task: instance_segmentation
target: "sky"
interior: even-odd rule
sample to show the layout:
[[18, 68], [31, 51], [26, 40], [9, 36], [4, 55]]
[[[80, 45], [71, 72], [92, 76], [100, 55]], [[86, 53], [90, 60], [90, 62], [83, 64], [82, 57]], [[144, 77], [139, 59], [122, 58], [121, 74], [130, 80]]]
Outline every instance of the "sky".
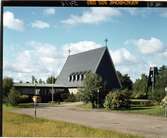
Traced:
[[88, 7], [83, 8], [71, 7], [68, 8], [60, 7], [5, 7], [3, 17], [4, 36], [3, 41], [3, 77], [12, 77], [15, 82], [24, 81], [22, 82], [31, 81], [32, 74], [38, 79], [42, 78], [44, 81], [48, 76], [53, 75], [58, 76], [69, 54], [69, 48], [71, 52], [70, 54], [73, 54], [101, 47], [105, 46], [105, 38], [109, 39], [107, 45], [116, 69], [120, 71], [123, 74], [128, 74], [134, 82], [143, 73], [148, 74], [150, 66], [158, 66], [167, 65], [167, 9], [159, 8], [130, 8]]

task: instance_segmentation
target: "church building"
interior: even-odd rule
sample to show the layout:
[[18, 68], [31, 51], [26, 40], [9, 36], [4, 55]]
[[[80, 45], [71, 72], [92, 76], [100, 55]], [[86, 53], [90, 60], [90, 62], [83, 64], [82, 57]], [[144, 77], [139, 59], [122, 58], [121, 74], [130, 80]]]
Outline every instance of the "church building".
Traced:
[[55, 95], [57, 95], [65, 92], [69, 92], [75, 94], [78, 92], [79, 88], [83, 88], [83, 81], [85, 77], [86, 73], [90, 72], [98, 74], [102, 79], [103, 85], [103, 91], [101, 91], [105, 97], [106, 92], [108, 92], [112, 90], [121, 88], [121, 85], [118, 77], [111, 57], [109, 51], [107, 47], [102, 47], [100, 48], [99, 48], [80, 53], [72, 55], [69, 55], [57, 79], [55, 84], [41, 84], [21, 83], [16, 83], [15, 82], [14, 87], [23, 94], [30, 95], [35, 95], [35, 90], [38, 89], [38, 93], [42, 98], [43, 99], [47, 99], [45, 100], [50, 99], [52, 90], [54, 89]]
[[104, 89], [109, 91], [114, 89], [118, 89], [121, 88], [121, 85], [116, 73], [116, 71], [113, 62], [111, 58], [107, 47], [103, 47], [101, 48], [95, 49], [88, 51], [72, 55], [68, 56], [68, 57], [61, 72], [57, 79], [56, 84], [59, 85], [64, 86], [68, 88], [70, 93], [77, 93], [78, 89], [79, 88], [83, 87], [83, 81], [85, 77], [86, 73], [91, 72], [98, 74], [102, 79], [104, 85]]

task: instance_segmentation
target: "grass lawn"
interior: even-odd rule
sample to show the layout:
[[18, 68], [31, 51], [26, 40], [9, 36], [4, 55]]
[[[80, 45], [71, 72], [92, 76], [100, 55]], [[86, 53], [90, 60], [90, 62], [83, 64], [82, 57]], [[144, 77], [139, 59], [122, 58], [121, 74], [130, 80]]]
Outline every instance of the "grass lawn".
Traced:
[[92, 108], [92, 107], [91, 103], [86, 103], [88, 104], [82, 103], [84, 104], [77, 105], [77, 107], [87, 110], [91, 110]]
[[[130, 113], [143, 114], [147, 115], [160, 116], [164, 117], [164, 109], [163, 109], [158, 105], [154, 106], [140, 106], [132, 107], [129, 109], [116, 110], [112, 110], [110, 111], [119, 112], [125, 112]], [[86, 110], [92, 110], [91, 104], [81, 104], [83, 105], [78, 105], [78, 107], [83, 109]], [[105, 112], [105, 109], [104, 110]]]
[[[121, 110], [116, 110], [122, 112], [135, 113], [149, 115], [158, 116], [162, 116], [163, 118], [164, 114], [164, 110], [158, 105], [157, 106], [153, 106], [139, 107], [141, 106], [137, 107], [131, 107], [131, 109]], [[114, 111], [116, 111], [115, 109]]]
[[55, 136], [60, 137], [65, 137], [69, 136], [74, 137], [102, 137], [121, 138], [142, 138], [139, 136], [137, 136], [129, 134], [121, 133], [113, 131], [98, 129], [87, 127], [81, 125], [70, 123], [65, 122], [61, 121], [53, 121], [45, 119], [39, 118], [36, 119], [32, 117], [27, 115], [23, 115], [11, 112], [11, 109], [15, 108], [13, 107], [5, 107], [4, 105], [3, 114], [3, 136], [6, 137], [29, 137], [33, 136], [42, 137], [51, 137]]
[[3, 117], [3, 136], [7, 137], [10, 136], [14, 137], [23, 136], [29, 137], [32, 136], [46, 136], [51, 137], [56, 136], [63, 137], [67, 136], [78, 137], [103, 137], [122, 138], [139, 138], [141, 137], [137, 136], [126, 134], [116, 132], [112, 131], [97, 129], [86, 127], [81, 125], [77, 125], [72, 123], [68, 123], [60, 121], [51, 121], [44, 119], [34, 119], [33, 117], [26, 115], [22, 115], [10, 112], [4, 112]]

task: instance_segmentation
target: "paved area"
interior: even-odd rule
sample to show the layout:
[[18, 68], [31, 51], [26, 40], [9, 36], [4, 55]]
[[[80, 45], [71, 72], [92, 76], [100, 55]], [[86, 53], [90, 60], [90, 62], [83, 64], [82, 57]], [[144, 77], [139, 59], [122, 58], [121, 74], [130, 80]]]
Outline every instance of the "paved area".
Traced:
[[[40, 117], [55, 120], [61, 120], [65, 121], [84, 125], [96, 128], [100, 128], [104, 129], [115, 130], [119, 132], [125, 132], [129, 133], [142, 135], [146, 137], [147, 138], [167, 138], [167, 119], [159, 117], [157, 117], [142, 115], [123, 113], [114, 112], [94, 111], [89, 111], [79, 110], [76, 106], [75, 104], [67, 104], [62, 106], [54, 107], [46, 107], [44, 106], [38, 107], [37, 112], [37, 116]], [[30, 115], [34, 115], [34, 111], [33, 108], [25, 108], [23, 109], [15, 110], [15, 112], [22, 113]]]

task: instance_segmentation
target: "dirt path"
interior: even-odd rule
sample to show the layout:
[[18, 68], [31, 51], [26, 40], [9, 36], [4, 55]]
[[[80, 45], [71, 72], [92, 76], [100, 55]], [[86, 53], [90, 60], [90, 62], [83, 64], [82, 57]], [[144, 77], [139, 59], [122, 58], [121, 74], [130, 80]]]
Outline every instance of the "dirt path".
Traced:
[[[74, 110], [76, 107], [72, 104], [73, 105], [68, 105], [57, 107], [41, 107], [37, 109], [37, 116], [49, 119], [56, 120], [61, 120], [75, 123], [96, 128], [100, 128], [112, 130], [115, 130], [119, 132], [124, 132], [142, 135], [148, 138], [167, 138], [167, 119], [159, 117], [140, 115], [124, 113], [110, 112], [94, 111], [90, 111]], [[30, 115], [34, 115], [34, 110], [31, 108], [24, 109], [26, 108], [23, 109], [15, 110], [15, 112], [20, 113], [22, 113]]]

